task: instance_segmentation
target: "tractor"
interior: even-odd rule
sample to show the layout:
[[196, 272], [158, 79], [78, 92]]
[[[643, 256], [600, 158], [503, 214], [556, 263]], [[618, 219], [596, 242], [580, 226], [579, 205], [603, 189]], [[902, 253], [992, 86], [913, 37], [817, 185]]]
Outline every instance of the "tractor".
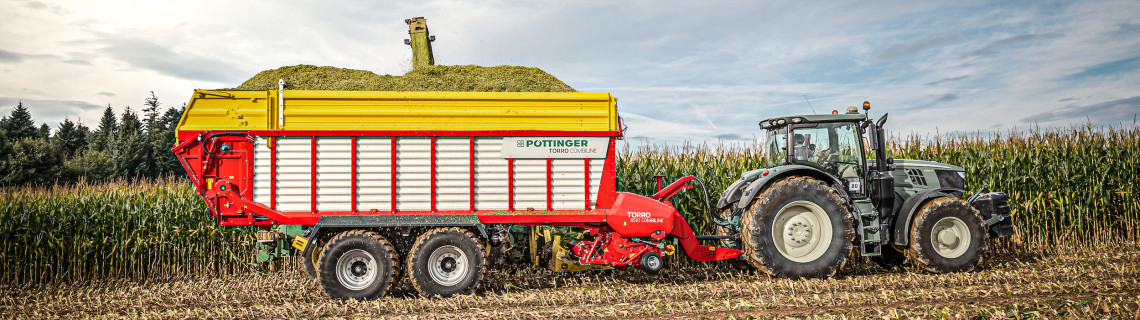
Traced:
[[758, 123], [767, 135], [763, 147], [763, 168], [745, 172], [722, 193], [716, 207], [715, 223], [723, 246], [741, 250], [742, 254], [730, 263], [739, 268], [758, 270], [779, 278], [826, 278], [835, 275], [846, 262], [853, 247], [882, 267], [892, 269], [908, 264], [926, 272], [939, 273], [972, 271], [982, 260], [988, 240], [1013, 234], [1008, 195], [1002, 192], [989, 192], [985, 186], [967, 199], [966, 174], [962, 167], [931, 161], [894, 159], [888, 156], [884, 130], [887, 113], [875, 122], [870, 116], [870, 103], [864, 101], [862, 114], [854, 107], [848, 107], [845, 114], [803, 115], [768, 118]]

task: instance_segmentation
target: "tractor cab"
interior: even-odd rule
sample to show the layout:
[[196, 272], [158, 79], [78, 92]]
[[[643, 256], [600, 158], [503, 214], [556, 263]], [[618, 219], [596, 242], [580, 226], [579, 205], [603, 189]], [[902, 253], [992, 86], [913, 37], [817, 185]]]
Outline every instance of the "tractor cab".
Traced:
[[774, 168], [788, 164], [807, 166], [820, 170], [842, 181], [856, 197], [864, 197], [864, 185], [867, 160], [865, 149], [867, 146], [863, 131], [868, 120], [866, 115], [854, 112], [846, 114], [816, 115], [801, 115], [767, 119], [759, 123], [762, 128], [767, 129], [764, 150], [764, 168]]

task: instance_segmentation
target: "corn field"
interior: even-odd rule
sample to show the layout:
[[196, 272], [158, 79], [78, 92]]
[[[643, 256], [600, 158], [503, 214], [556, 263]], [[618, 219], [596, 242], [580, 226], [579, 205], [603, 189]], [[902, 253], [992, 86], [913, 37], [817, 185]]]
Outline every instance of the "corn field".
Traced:
[[[178, 178], [155, 181], [122, 181], [99, 185], [80, 184], [50, 188], [4, 189], [0, 209], [0, 284], [65, 283], [118, 279], [143, 280], [149, 279], [247, 274], [253, 271], [282, 268], [283, 261], [270, 266], [253, 264], [252, 228], [218, 227], [189, 183]], [[1012, 239], [1033, 250], [1046, 250], [1058, 243], [1070, 245], [1111, 243], [1137, 239], [1140, 219], [1140, 202], [1134, 193], [1140, 161], [1140, 128], [1134, 125], [1094, 128], [1089, 126], [1060, 129], [1032, 129], [1023, 133], [923, 138], [916, 136], [894, 138], [890, 143], [890, 154], [896, 158], [932, 160], [961, 166], [967, 169], [967, 187], [975, 191], [988, 184], [990, 190], [1009, 192], [1017, 235]], [[618, 152], [618, 190], [640, 194], [655, 193], [654, 175], [664, 175], [664, 184], [689, 174], [705, 180], [713, 206], [722, 191], [745, 171], [758, 168], [762, 162], [757, 142], [750, 145], [628, 145]], [[714, 229], [705, 213], [703, 197], [698, 186], [672, 199], [698, 233], [711, 234]]]
[[154, 181], [122, 181], [98, 185], [80, 184], [46, 189], [34, 188], [4, 191], [0, 211], [0, 259], [0, 284], [45, 283], [104, 280], [110, 278], [126, 278], [136, 280], [187, 275], [217, 275], [249, 270], [252, 257], [252, 234], [245, 228], [219, 228], [207, 214], [202, 200], [194, 195], [191, 185], [180, 178]]

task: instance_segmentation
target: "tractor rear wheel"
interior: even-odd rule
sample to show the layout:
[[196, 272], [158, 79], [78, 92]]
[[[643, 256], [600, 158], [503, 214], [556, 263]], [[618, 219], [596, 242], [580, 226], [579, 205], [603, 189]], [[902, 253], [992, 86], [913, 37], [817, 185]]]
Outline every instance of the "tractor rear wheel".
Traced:
[[415, 289], [423, 296], [449, 297], [456, 294], [471, 294], [477, 289], [483, 277], [487, 264], [484, 244], [472, 233], [464, 229], [452, 227], [429, 230], [417, 238], [407, 256], [406, 268], [409, 280]]
[[773, 276], [781, 278], [825, 278], [833, 276], [845, 263], [855, 236], [852, 217], [837, 191], [821, 181], [810, 177], [790, 177], [775, 181], [756, 197], [749, 209], [743, 215], [741, 221], [741, 238], [745, 255], [753, 266]]
[[319, 280], [326, 293], [337, 299], [357, 299], [369, 300], [378, 298], [384, 295], [394, 281], [398, 264], [395, 248], [388, 240], [376, 232], [358, 229], [343, 232], [330, 239], [319, 256]]
[[929, 201], [923, 205], [914, 218], [912, 223], [908, 248], [905, 252], [911, 263], [922, 270], [934, 273], [966, 272], [973, 270], [982, 260], [982, 256], [987, 248], [988, 232], [984, 221], [978, 212], [961, 199], [946, 197], [941, 197]]

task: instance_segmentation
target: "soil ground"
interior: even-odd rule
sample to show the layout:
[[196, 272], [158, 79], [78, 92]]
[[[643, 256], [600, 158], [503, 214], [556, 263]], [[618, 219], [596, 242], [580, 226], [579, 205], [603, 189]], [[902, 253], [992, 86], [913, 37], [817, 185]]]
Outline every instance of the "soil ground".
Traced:
[[418, 298], [405, 282], [393, 289], [388, 297], [373, 301], [334, 301], [317, 284], [294, 271], [203, 279], [191, 279], [134, 283], [96, 283], [0, 289], [0, 316], [15, 318], [454, 318], [582, 318], [647, 319], [670, 318], [973, 318], [977, 319], [1004, 318], [1140, 318], [1140, 244], [1132, 243], [1103, 248], [1034, 253], [990, 252], [981, 267], [974, 272], [942, 275], [926, 274], [911, 270], [885, 271], [862, 259], [849, 264], [837, 278], [822, 280], [785, 280], [723, 267], [675, 267], [653, 277], [638, 271], [598, 271], [575, 274], [525, 270], [490, 272], [477, 294], [443, 299]]

